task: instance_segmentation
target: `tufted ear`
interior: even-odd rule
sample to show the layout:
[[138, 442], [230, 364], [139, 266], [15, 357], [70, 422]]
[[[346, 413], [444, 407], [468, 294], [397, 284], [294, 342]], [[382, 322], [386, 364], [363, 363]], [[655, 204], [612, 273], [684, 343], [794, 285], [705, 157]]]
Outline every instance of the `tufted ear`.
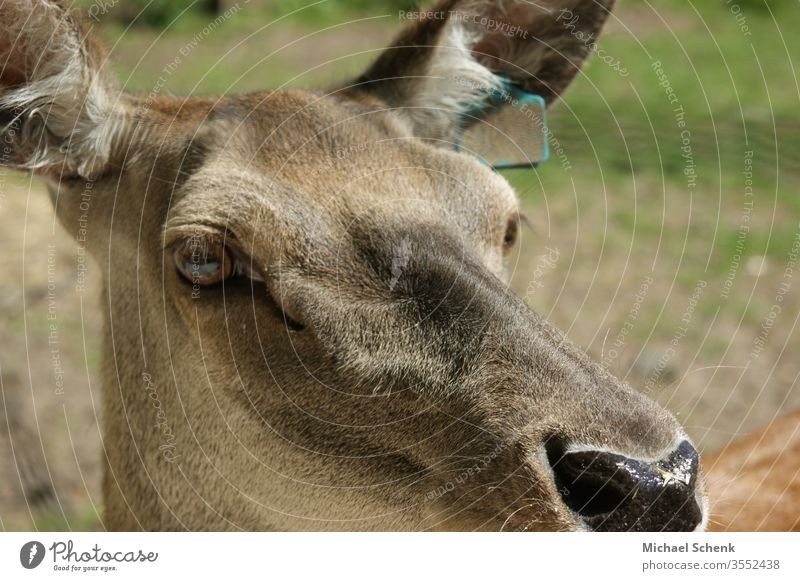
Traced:
[[[541, 96], [543, 105], [549, 105], [566, 89], [595, 45], [597, 38], [615, 0], [443, 0], [430, 9], [400, 15], [414, 20], [358, 81], [360, 89], [376, 96], [402, 111], [412, 122], [415, 131], [420, 137], [452, 143], [456, 141], [465, 115], [470, 119], [481, 118], [475, 113], [486, 110], [488, 103], [507, 93], [509, 85], [524, 95], [533, 94]], [[510, 97], [499, 101], [500, 107], [514, 102]]]
[[47, 177], [73, 176], [94, 177], [102, 172], [108, 161], [114, 137], [120, 126], [116, 102], [118, 93], [102, 70], [103, 52], [74, 16], [57, 0], [3, 0], [0, 24], [0, 137], [2, 144], [0, 151], [0, 165], [31, 171]]

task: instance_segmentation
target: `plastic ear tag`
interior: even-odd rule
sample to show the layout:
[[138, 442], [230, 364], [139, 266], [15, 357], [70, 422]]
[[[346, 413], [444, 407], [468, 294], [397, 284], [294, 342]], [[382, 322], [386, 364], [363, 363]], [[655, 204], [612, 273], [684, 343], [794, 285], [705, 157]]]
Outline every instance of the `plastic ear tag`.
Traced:
[[546, 102], [541, 96], [527, 92], [504, 78], [504, 87], [491, 93], [483, 106], [467, 113], [462, 116], [460, 132], [456, 144], [456, 150], [470, 153], [494, 169], [531, 168], [547, 160], [549, 156], [548, 135], [546, 120]]

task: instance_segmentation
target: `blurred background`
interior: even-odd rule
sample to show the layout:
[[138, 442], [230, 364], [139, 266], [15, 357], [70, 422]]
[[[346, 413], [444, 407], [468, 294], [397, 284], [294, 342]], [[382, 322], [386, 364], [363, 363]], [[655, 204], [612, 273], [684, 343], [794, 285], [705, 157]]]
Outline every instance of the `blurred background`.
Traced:
[[[510, 262], [515, 290], [604, 365], [675, 412], [701, 451], [710, 451], [800, 405], [800, 333], [797, 329], [800, 297], [800, 87], [796, 67], [800, 67], [800, 4], [789, 0], [621, 1], [585, 72], [550, 113], [552, 159], [537, 170], [505, 172], [519, 193], [530, 224]], [[80, 289], [77, 247], [60, 229], [41, 181], [5, 171], [0, 174], [0, 264], [3, 274], [0, 298], [0, 530], [82, 530], [99, 528], [101, 453], [98, 423], [101, 314], [96, 286]], [[77, 2], [106, 44], [120, 84], [131, 93], [190, 95], [236, 93], [265, 88], [321, 86], [357, 75], [389, 41], [414, 3], [401, 0], [216, 0], [82, 0]]]

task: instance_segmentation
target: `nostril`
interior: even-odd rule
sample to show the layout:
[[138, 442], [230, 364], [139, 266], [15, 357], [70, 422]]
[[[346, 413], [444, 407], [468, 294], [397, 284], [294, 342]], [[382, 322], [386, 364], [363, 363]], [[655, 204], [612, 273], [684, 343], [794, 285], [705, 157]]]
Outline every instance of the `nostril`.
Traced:
[[545, 446], [548, 460], [552, 468], [556, 485], [565, 504], [595, 530], [637, 530], [642, 531], [693, 530], [703, 518], [695, 497], [695, 491], [699, 461], [697, 452], [686, 440], [664, 459], [654, 462], [641, 461], [621, 455], [598, 450], [569, 451], [559, 439], [550, 439]]
[[611, 455], [593, 451], [568, 453], [557, 442], [546, 446], [548, 460], [553, 470], [557, 488], [565, 504], [576, 513], [586, 518], [612, 513], [623, 503], [630, 492], [619, 480], [614, 478], [615, 467]]

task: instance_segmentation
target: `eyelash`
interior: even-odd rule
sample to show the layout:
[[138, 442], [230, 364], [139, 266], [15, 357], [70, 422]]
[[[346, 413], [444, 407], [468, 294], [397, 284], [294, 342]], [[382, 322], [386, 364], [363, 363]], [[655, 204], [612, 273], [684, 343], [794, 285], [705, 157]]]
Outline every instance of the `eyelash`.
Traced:
[[502, 246], [504, 254], [506, 254], [512, 249], [516, 242], [518, 237], [520, 219], [515, 217], [508, 220], [505, 233], [503, 239]]

